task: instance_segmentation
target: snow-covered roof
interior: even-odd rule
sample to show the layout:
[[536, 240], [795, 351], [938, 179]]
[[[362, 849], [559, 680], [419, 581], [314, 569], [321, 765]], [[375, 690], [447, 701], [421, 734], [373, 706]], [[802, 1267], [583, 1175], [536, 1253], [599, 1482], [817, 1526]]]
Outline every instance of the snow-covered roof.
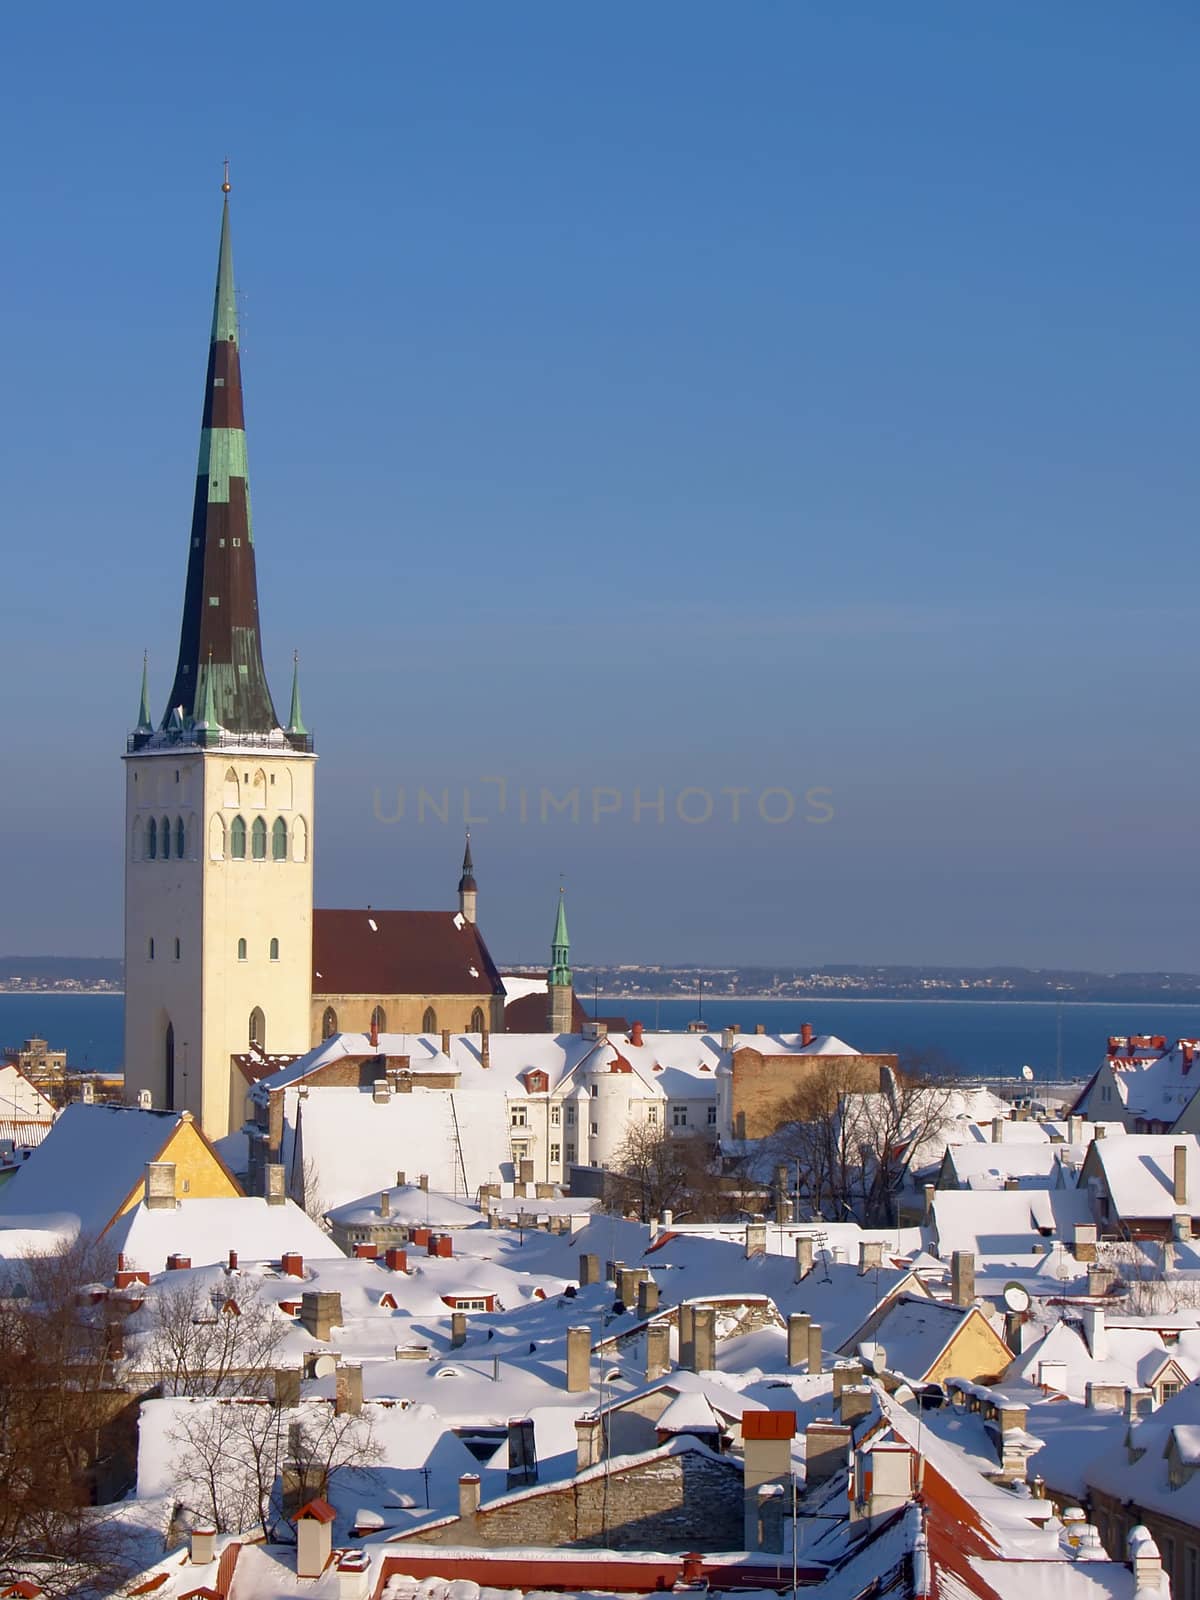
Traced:
[[[416, 1185], [406, 1184], [373, 1192], [327, 1211], [328, 1221], [345, 1226], [380, 1225], [389, 1221], [407, 1225], [428, 1225], [433, 1227], [457, 1229], [475, 1226], [481, 1221], [481, 1214], [478, 1208], [455, 1198], [449, 1194], [422, 1189]], [[380, 1206], [381, 1193], [386, 1193], [388, 1207], [386, 1216]]]
[[105, 1237], [114, 1249], [124, 1252], [129, 1266], [154, 1273], [164, 1271], [168, 1255], [185, 1255], [196, 1268], [226, 1260], [232, 1248], [244, 1262], [277, 1260], [286, 1252], [297, 1252], [310, 1259], [342, 1259], [342, 1253], [325, 1232], [291, 1200], [276, 1206], [259, 1197], [179, 1199], [173, 1208], [149, 1208], [142, 1202], [118, 1218]]
[[915, 1382], [922, 1381], [970, 1314], [970, 1308], [958, 1307], [924, 1297], [904, 1295], [888, 1308], [873, 1334], [873, 1342], [884, 1347], [887, 1370]]
[[[1200, 1144], [1194, 1134], [1127, 1134], [1120, 1139], [1095, 1141], [1090, 1148], [1088, 1160], [1098, 1163], [1116, 1216], [1125, 1220], [1152, 1218], [1167, 1219], [1184, 1209], [1200, 1215]], [[1181, 1146], [1186, 1150], [1187, 1199], [1181, 1203], [1173, 1199], [1175, 1149]]]

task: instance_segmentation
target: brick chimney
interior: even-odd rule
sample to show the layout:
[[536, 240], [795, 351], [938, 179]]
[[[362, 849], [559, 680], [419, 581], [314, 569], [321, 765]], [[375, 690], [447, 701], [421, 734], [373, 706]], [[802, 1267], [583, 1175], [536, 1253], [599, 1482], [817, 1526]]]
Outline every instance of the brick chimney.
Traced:
[[1173, 1200], [1176, 1205], [1183, 1207], [1188, 1206], [1188, 1148], [1186, 1144], [1177, 1144], [1174, 1148], [1173, 1177]]
[[373, 1012], [370, 1024], [369, 1042], [372, 1049], [378, 1050], [379, 1046], [379, 1030], [377, 1017]]
[[304, 1274], [304, 1262], [302, 1254], [298, 1252], [286, 1252], [281, 1259], [281, 1271], [284, 1276], [303, 1278]]
[[953, 1251], [951, 1262], [951, 1300], [956, 1307], [966, 1307], [972, 1305], [975, 1299], [975, 1254], [970, 1251]]
[[577, 1444], [577, 1472], [582, 1472], [599, 1463], [602, 1458], [603, 1440], [603, 1424], [599, 1416], [585, 1416], [576, 1420], [575, 1424]]
[[441, 1051], [443, 1055], [449, 1056], [450, 1048], [451, 1030], [448, 1028], [441, 1028]]
[[630, 1044], [637, 1047], [642, 1047], [644, 1040], [644, 1033], [643, 1024], [639, 1021], [635, 1021], [632, 1025], [629, 1038]]
[[812, 1235], [798, 1235], [795, 1240], [795, 1281], [799, 1282], [811, 1272], [813, 1265], [813, 1253], [814, 1247]]
[[481, 1481], [479, 1475], [472, 1473], [460, 1475], [459, 1481], [459, 1518], [466, 1521], [473, 1520], [479, 1508], [481, 1493]]
[[804, 1048], [812, 1044], [814, 1033], [813, 1026], [807, 1022], [802, 1024], [800, 1034], [801, 1047]]

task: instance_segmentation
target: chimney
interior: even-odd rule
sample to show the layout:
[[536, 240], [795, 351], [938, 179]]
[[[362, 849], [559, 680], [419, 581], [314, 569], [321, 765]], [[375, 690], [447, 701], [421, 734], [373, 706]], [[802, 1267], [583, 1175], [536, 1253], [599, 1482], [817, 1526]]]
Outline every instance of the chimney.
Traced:
[[373, 1082], [373, 1103], [378, 1104], [386, 1104], [390, 1102], [391, 1094], [391, 1085], [387, 1077], [376, 1077]]
[[452, 1313], [451, 1322], [451, 1335], [450, 1340], [451, 1348], [460, 1348], [465, 1344], [467, 1331], [467, 1317], [465, 1312], [456, 1310]]
[[860, 1383], [848, 1383], [837, 1397], [839, 1421], [844, 1425], [850, 1426], [858, 1419], [871, 1413], [874, 1403], [874, 1392], [870, 1384]]
[[228, 1253], [227, 1268], [228, 1272], [235, 1272], [238, 1268], [238, 1254], [236, 1250], [231, 1248]]
[[845, 1468], [852, 1439], [852, 1432], [849, 1426], [823, 1419], [810, 1422], [805, 1429], [805, 1481], [807, 1487], [826, 1482]]
[[862, 1240], [860, 1246], [860, 1276], [870, 1271], [882, 1269], [883, 1263], [883, 1242], [879, 1240]]
[[216, 1530], [204, 1523], [193, 1528], [190, 1539], [190, 1562], [192, 1566], [208, 1565], [214, 1560]]
[[278, 1163], [268, 1163], [265, 1167], [265, 1196], [267, 1204], [273, 1206], [285, 1205], [287, 1199], [285, 1167]]
[[698, 1373], [716, 1369], [716, 1315], [715, 1308], [711, 1306], [695, 1306], [693, 1310], [694, 1362], [693, 1370]]
[[174, 1162], [152, 1161], [146, 1163], [145, 1171], [144, 1202], [147, 1209], [176, 1209], [176, 1168]]
[[659, 1287], [656, 1282], [648, 1278], [644, 1278], [637, 1284], [637, 1313], [640, 1319], [644, 1320], [657, 1313], [659, 1305]]
[[723, 1051], [727, 1052], [732, 1051], [737, 1035], [736, 1030], [733, 1026], [728, 1026], [723, 1029], [721, 1037], [721, 1044]]
[[1086, 1307], [1083, 1312], [1085, 1336], [1092, 1359], [1096, 1361], [1105, 1361], [1107, 1357], [1107, 1333], [1104, 1307]]
[[473, 1520], [479, 1508], [481, 1492], [481, 1481], [479, 1475], [472, 1473], [460, 1475], [458, 1482], [459, 1490], [459, 1518], [465, 1521]]
[[441, 1028], [441, 1051], [443, 1055], [449, 1056], [450, 1052], [451, 1029], [447, 1028]]
[[378, 1050], [379, 1044], [379, 1030], [377, 1014], [373, 1012], [370, 1023], [369, 1042], [372, 1049]]
[[923, 1222], [927, 1225], [932, 1223], [934, 1212], [934, 1198], [936, 1191], [936, 1184], [926, 1182], [923, 1186], [923, 1197], [924, 1205]]
[[301, 1374], [299, 1368], [275, 1368], [272, 1373], [274, 1405], [280, 1409], [290, 1409], [300, 1404], [301, 1395]]
[[642, 1047], [644, 1042], [644, 1033], [643, 1024], [639, 1021], [635, 1021], [632, 1026], [630, 1034], [630, 1044], [636, 1047]]
[[821, 1325], [810, 1322], [808, 1333], [808, 1375], [816, 1375], [821, 1373], [823, 1362], [822, 1339], [822, 1330]]
[[304, 1262], [302, 1254], [295, 1252], [286, 1252], [281, 1259], [281, 1273], [285, 1276], [300, 1278], [304, 1278]]
[[592, 1415], [578, 1418], [575, 1423], [577, 1444], [577, 1473], [583, 1472], [599, 1463], [602, 1458], [603, 1436], [603, 1426], [600, 1417]]
[[93, 1104], [95, 1099], [95, 1094], [94, 1083], [90, 1080], [84, 1080], [80, 1086], [81, 1101], [85, 1104]]
[[138, 1109], [147, 1111], [152, 1109], [152, 1098], [150, 1090], [146, 1089], [137, 1090], [136, 1103]]
[[1176, 1206], [1184, 1207], [1188, 1206], [1188, 1148], [1186, 1144], [1177, 1144], [1174, 1148], [1173, 1181], [1173, 1199]]
[[296, 1572], [299, 1578], [320, 1578], [331, 1560], [333, 1523], [332, 1514], [323, 1500], [315, 1500], [302, 1507], [296, 1515], [297, 1549]]
[[[766, 1518], [762, 1515], [764, 1510], [783, 1511], [782, 1505], [771, 1507], [766, 1503], [779, 1497], [784, 1485], [791, 1483], [791, 1450], [796, 1428], [796, 1417], [793, 1411], [744, 1411], [742, 1418], [744, 1509], [744, 1546], [748, 1549], [776, 1548], [776, 1538], [764, 1538]], [[772, 1516], [770, 1532], [775, 1533], [774, 1523], [777, 1519]]]
[[362, 1550], [342, 1551], [337, 1562], [338, 1600], [366, 1600], [369, 1592], [371, 1559], [369, 1554]]
[[342, 1309], [340, 1291], [306, 1291], [301, 1296], [300, 1323], [313, 1338], [327, 1342], [333, 1327], [342, 1327]]
[[1095, 1224], [1075, 1223], [1073, 1229], [1072, 1251], [1076, 1261], [1085, 1264], [1095, 1263], [1097, 1256], [1097, 1229]]
[[956, 1307], [966, 1307], [972, 1305], [975, 1299], [975, 1257], [972, 1251], [953, 1251], [951, 1263], [951, 1300]]
[[391, 1246], [385, 1252], [385, 1262], [388, 1269], [394, 1272], [407, 1273], [407, 1249], [399, 1246]]
[[353, 1253], [355, 1259], [373, 1260], [377, 1259], [378, 1247], [376, 1243], [369, 1241], [360, 1241], [355, 1243]]
[[485, 1029], [481, 1036], [481, 1044], [480, 1051], [481, 1067], [484, 1069], [490, 1069], [490, 1032]]
[[691, 1371], [695, 1371], [695, 1351], [694, 1306], [689, 1302], [681, 1302], [677, 1311], [678, 1330], [678, 1357], [680, 1367]]
[[177, 1253], [173, 1253], [166, 1258], [166, 1271], [185, 1270], [190, 1269], [192, 1264], [190, 1256]]
[[579, 1287], [586, 1287], [600, 1283], [599, 1259], [597, 1255], [581, 1253], [579, 1257]]
[[423, 1173], [418, 1176], [418, 1188], [423, 1192], [428, 1192], [429, 1188], [429, 1178], [428, 1174]]
[[1072, 1146], [1080, 1144], [1082, 1137], [1082, 1127], [1083, 1119], [1077, 1115], [1069, 1115], [1067, 1121], [1067, 1143]]
[[992, 1142], [996, 1144], [1000, 1143], [1004, 1141], [1005, 1128], [1005, 1120], [1003, 1116], [995, 1116], [992, 1121]]
[[567, 1329], [566, 1388], [569, 1393], [581, 1393], [590, 1390], [591, 1332], [589, 1326], [576, 1326]]
[[361, 1415], [363, 1403], [363, 1373], [362, 1366], [357, 1364], [339, 1364], [336, 1373], [335, 1415]]
[[858, 1359], [842, 1359], [836, 1361], [833, 1368], [833, 1396], [836, 1401], [847, 1387], [863, 1384], [863, 1365]]
[[538, 1482], [538, 1470], [533, 1419], [528, 1418], [509, 1419], [508, 1428], [508, 1455], [507, 1488], [512, 1488]]
[[813, 1028], [811, 1024], [806, 1022], [802, 1024], [800, 1033], [801, 1047], [804, 1048], [810, 1046], [813, 1040]]
[[799, 1282], [811, 1272], [813, 1264], [813, 1239], [811, 1235], [798, 1235], [795, 1240], [795, 1281]]
[[747, 1259], [766, 1255], [767, 1233], [767, 1227], [765, 1221], [759, 1217], [755, 1217], [753, 1221], [746, 1224], [745, 1233], [745, 1255]]
[[380, 1216], [385, 1219], [390, 1216], [390, 1192], [384, 1189], [380, 1194], [379, 1208]]
[[670, 1350], [670, 1325], [665, 1322], [657, 1322], [649, 1325], [646, 1331], [646, 1359], [645, 1376], [647, 1382], [652, 1382], [669, 1371], [671, 1367]]
[[797, 1313], [789, 1315], [787, 1323], [787, 1364], [789, 1368], [797, 1368], [808, 1361], [808, 1335], [811, 1318], [808, 1314]]

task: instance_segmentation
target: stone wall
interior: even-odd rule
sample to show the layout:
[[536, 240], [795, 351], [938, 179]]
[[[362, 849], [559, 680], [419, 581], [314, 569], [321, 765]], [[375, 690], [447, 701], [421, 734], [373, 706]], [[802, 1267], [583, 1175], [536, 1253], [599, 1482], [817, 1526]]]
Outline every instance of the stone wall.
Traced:
[[736, 1139], [769, 1137], [780, 1124], [787, 1102], [807, 1083], [832, 1067], [838, 1072], [840, 1088], [846, 1092], [878, 1092], [883, 1069], [897, 1069], [897, 1056], [884, 1054], [839, 1056], [765, 1054], [744, 1042], [732, 1054], [730, 1098], [731, 1132]]

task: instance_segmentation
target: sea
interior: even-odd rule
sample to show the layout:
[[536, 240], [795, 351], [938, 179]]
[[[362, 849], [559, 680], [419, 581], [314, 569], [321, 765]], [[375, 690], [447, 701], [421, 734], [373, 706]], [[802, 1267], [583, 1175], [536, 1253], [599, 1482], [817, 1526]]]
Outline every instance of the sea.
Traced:
[[[933, 1053], [947, 1067], [973, 1077], [1017, 1077], [1027, 1065], [1037, 1081], [1073, 1080], [1090, 1075], [1101, 1060], [1110, 1033], [1161, 1033], [1170, 1037], [1200, 1037], [1200, 1005], [1168, 1004], [1147, 1005], [1002, 1001], [821, 999], [803, 1000], [705, 998], [702, 1019], [714, 1031], [735, 1023], [750, 1034], [760, 1022], [768, 1032], [796, 1033], [806, 1021], [819, 1033], [831, 1033], [864, 1052]], [[52, 1047], [66, 1050], [71, 1068], [93, 1071], [119, 1070], [122, 1059], [123, 997], [119, 994], [5, 994], [0, 994], [0, 1046], [13, 1046], [34, 1035], [46, 1038]], [[595, 1002], [600, 1016], [622, 1016], [651, 1028], [683, 1030], [699, 1016], [696, 999], [650, 999], [600, 995]]]

